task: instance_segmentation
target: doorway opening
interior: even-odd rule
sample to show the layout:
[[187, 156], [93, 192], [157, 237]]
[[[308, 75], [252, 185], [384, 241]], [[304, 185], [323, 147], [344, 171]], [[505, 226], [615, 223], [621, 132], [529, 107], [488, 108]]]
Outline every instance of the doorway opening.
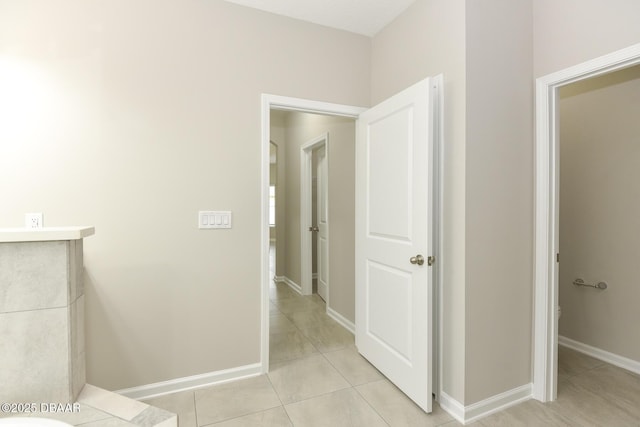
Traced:
[[559, 262], [561, 258], [559, 242], [559, 155], [560, 151], [559, 116], [559, 89], [567, 85], [628, 68], [640, 64], [640, 43], [630, 47], [540, 78], [536, 82], [536, 166], [535, 259], [534, 284], [535, 288], [533, 397], [543, 402], [555, 400], [557, 396], [558, 356], [558, 340]]
[[[267, 153], [271, 139], [278, 144], [279, 153], [278, 162], [287, 161], [290, 167], [282, 174], [278, 174], [278, 184], [276, 188], [276, 237], [275, 246], [270, 243], [268, 232], [265, 226], [269, 208], [268, 192], [266, 186], [262, 191], [263, 221], [262, 246], [262, 305], [261, 358], [262, 372], [268, 372], [270, 343], [270, 314], [284, 307], [275, 307], [270, 300], [272, 278], [287, 285], [299, 294], [311, 295], [313, 290], [312, 251], [313, 234], [320, 234], [308, 229], [316, 226], [303, 219], [302, 210], [306, 209], [310, 214], [312, 182], [301, 179], [304, 173], [313, 175], [313, 155], [322, 146], [328, 147], [329, 134], [318, 138], [305, 137], [301, 145], [286, 147], [278, 142], [278, 135], [272, 135], [272, 120], [278, 120], [288, 114], [296, 115], [298, 120], [329, 118], [350, 122], [354, 128], [354, 121], [364, 109], [356, 107], [269, 95], [263, 95], [262, 101], [263, 169], [263, 188], [269, 181], [270, 168]], [[327, 305], [325, 310], [336, 321], [349, 329], [351, 322]], [[288, 247], [286, 256], [291, 267], [290, 278], [277, 270], [284, 260], [282, 247]], [[278, 208], [285, 205], [298, 213], [283, 219]], [[274, 273], [270, 273], [270, 249], [275, 249]], [[308, 185], [308, 190], [300, 188], [305, 181]], [[309, 248], [309, 251], [302, 251], [302, 245]], [[306, 159], [311, 161], [311, 166], [307, 167]], [[281, 226], [288, 225], [288, 233]], [[279, 171], [283, 171], [284, 164], [279, 167]], [[288, 199], [289, 194], [296, 196]], [[328, 203], [323, 207], [328, 210]], [[355, 133], [352, 138], [355, 144]], [[326, 155], [330, 151], [325, 148]], [[348, 165], [352, 168], [353, 162]], [[286, 185], [290, 187], [287, 192]]]
[[[442, 75], [424, 79], [368, 109], [267, 95], [263, 95], [263, 180], [262, 311], [261, 370], [266, 373], [272, 360], [270, 342], [281, 337], [270, 337], [270, 313], [266, 218], [268, 207], [267, 176], [267, 143], [272, 135], [272, 112], [279, 111], [310, 116], [331, 116], [347, 120], [352, 126], [353, 151], [348, 155], [335, 155], [339, 145], [335, 133], [310, 139], [296, 154], [303, 169], [313, 170], [313, 152], [323, 146], [333, 172], [339, 159], [348, 159], [347, 168], [355, 185], [346, 185], [351, 181], [338, 178], [327, 193], [333, 198], [339, 186], [350, 193], [340, 201], [325, 203], [331, 227], [331, 265], [326, 314], [338, 322], [336, 328], [354, 331], [356, 352], [354, 356], [366, 359], [426, 412], [431, 412], [433, 397], [440, 394], [439, 365], [442, 338], [439, 306], [441, 295], [438, 291], [442, 270], [437, 267], [441, 261], [441, 190], [442, 98]], [[350, 306], [352, 310], [347, 317], [331, 311], [341, 299], [337, 296], [345, 286], [336, 286], [336, 281], [346, 274], [333, 274], [343, 257], [353, 257], [346, 264], [352, 273]], [[337, 232], [338, 222], [330, 215], [336, 206], [351, 205], [353, 211], [341, 217], [349, 219], [349, 227]], [[293, 222], [298, 233], [314, 232], [316, 225], [304, 223], [299, 210], [284, 222]], [[348, 234], [354, 246], [337, 257], [332, 254], [341, 235]], [[299, 270], [297, 280], [285, 280], [288, 286], [303, 294], [302, 277]], [[307, 320], [281, 311], [289, 302], [279, 302], [276, 307], [293, 323]], [[287, 234], [288, 242], [299, 246], [300, 239]], [[319, 159], [319, 176], [325, 167]], [[298, 247], [293, 253], [299, 257], [302, 250]], [[299, 186], [291, 194], [301, 194]], [[350, 343], [354, 344], [354, 335], [349, 336]]]

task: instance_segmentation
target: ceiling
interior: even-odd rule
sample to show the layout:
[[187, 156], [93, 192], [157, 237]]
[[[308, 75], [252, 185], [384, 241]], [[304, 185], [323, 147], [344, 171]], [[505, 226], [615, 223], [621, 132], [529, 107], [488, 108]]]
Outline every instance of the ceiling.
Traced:
[[225, 1], [281, 15], [363, 35], [372, 36], [377, 33], [412, 4], [416, 0], [225, 0]]

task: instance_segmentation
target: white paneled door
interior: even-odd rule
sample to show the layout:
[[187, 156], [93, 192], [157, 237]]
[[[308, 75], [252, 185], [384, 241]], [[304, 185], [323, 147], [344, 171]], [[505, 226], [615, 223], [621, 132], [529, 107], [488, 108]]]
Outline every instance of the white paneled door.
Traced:
[[318, 229], [317, 242], [317, 255], [318, 283], [317, 293], [323, 300], [327, 301], [328, 283], [328, 205], [327, 201], [328, 173], [326, 155], [326, 145], [324, 145], [316, 151], [317, 155], [317, 168], [316, 172], [317, 180], [317, 224]]
[[361, 114], [357, 124], [356, 165], [356, 344], [360, 353], [426, 412], [432, 411], [432, 339], [433, 317], [432, 268], [433, 243], [433, 201], [434, 157], [433, 153], [434, 97], [433, 79], [426, 79], [405, 90]]

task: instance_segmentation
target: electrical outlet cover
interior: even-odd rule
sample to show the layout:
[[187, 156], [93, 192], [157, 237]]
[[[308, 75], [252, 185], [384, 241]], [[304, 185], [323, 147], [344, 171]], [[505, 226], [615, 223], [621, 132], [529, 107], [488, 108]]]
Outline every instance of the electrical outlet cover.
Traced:
[[43, 214], [41, 213], [26, 213], [25, 216], [25, 228], [42, 228], [43, 226]]

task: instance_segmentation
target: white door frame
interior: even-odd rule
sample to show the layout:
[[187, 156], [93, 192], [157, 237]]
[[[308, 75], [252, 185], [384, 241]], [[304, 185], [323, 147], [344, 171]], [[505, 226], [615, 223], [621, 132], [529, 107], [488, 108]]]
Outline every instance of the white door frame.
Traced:
[[533, 398], [544, 402], [554, 400], [557, 396], [557, 358], [558, 324], [557, 312], [558, 300], [558, 266], [556, 258], [559, 251], [559, 134], [558, 112], [559, 104], [558, 87], [640, 64], [640, 43], [629, 47], [537, 79], [536, 84], [536, 180], [534, 274], [535, 299], [534, 322], [534, 335]]
[[346, 117], [356, 119], [366, 108], [288, 97], [267, 94], [263, 94], [261, 98], [262, 121], [261, 140], [262, 153], [261, 206], [261, 335], [260, 355], [261, 373], [267, 373], [269, 368], [269, 287], [270, 283], [269, 272], [269, 149], [270, 127], [270, 113], [271, 109], [312, 113]]
[[[301, 203], [300, 211], [301, 241], [301, 289], [303, 295], [312, 295], [312, 257], [312, 236], [308, 229], [312, 225], [312, 208], [313, 204], [312, 195], [312, 169], [313, 151], [323, 146], [326, 148], [326, 161], [329, 162], [329, 134], [325, 133], [304, 144], [301, 148], [301, 161], [300, 165], [301, 181], [300, 195]], [[329, 307], [329, 292], [327, 289], [327, 297], [326, 306]], [[328, 266], [328, 260], [324, 260], [326, 261]]]

